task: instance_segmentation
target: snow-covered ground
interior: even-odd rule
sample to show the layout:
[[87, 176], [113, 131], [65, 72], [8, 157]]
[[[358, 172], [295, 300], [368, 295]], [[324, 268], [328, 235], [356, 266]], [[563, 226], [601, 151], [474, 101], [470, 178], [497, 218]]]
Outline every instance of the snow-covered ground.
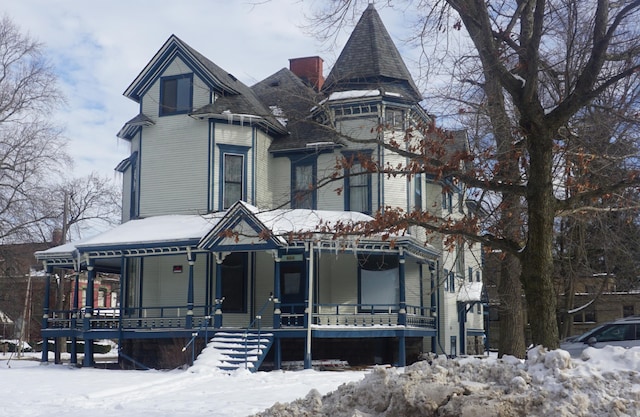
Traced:
[[75, 368], [65, 365], [40, 365], [37, 361], [11, 359], [0, 355], [0, 415], [33, 417], [57, 415], [69, 417], [92, 416], [144, 417], [169, 416], [206, 416], [211, 417], [246, 416], [257, 413], [261, 416], [436, 416], [498, 416], [640, 416], [640, 348], [609, 347], [599, 350], [588, 348], [581, 359], [571, 359], [565, 351], [531, 350], [529, 359], [523, 362], [514, 358], [461, 358], [453, 360], [438, 358], [430, 362], [420, 362], [404, 369], [381, 367], [368, 371], [321, 372], [317, 371], [282, 371], [250, 373], [244, 370], [226, 374], [212, 367], [220, 359], [214, 354], [203, 354], [189, 370], [157, 371], [128, 371]]

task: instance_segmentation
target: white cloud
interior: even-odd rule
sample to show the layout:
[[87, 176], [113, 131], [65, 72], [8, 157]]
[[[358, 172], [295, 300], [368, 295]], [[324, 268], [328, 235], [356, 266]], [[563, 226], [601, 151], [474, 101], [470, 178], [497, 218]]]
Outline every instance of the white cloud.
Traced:
[[[63, 110], [53, 115], [57, 122], [65, 127], [65, 136], [69, 138], [69, 151], [75, 162], [74, 175], [81, 176], [93, 171], [112, 177], [115, 165], [129, 154], [128, 145], [117, 143], [116, 134], [123, 124], [138, 112], [137, 104], [124, 97], [123, 92], [168, 38], [174, 34], [246, 84], [251, 85], [289, 65], [288, 58], [321, 55], [328, 66], [335, 60], [346, 39], [347, 33], [337, 41], [338, 51], [329, 51], [301, 28], [309, 11], [309, 3], [295, 0], [248, 1], [194, 0], [185, 3], [163, 0], [144, 2], [116, 0], [105, 2], [90, 2], [75, 0], [22, 0], [5, 3], [2, 11], [25, 32], [42, 42], [59, 75], [61, 89], [66, 96], [68, 104]], [[385, 17], [388, 10], [378, 9], [394, 39], [400, 39], [391, 26], [402, 20], [395, 16]]]

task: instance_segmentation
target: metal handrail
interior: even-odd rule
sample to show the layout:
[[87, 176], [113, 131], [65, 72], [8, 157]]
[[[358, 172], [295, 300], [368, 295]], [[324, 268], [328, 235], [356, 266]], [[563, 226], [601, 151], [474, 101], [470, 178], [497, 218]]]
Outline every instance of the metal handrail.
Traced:
[[192, 336], [188, 343], [182, 348], [182, 352], [185, 352], [188, 347], [193, 344], [192, 349], [192, 355], [191, 366], [193, 366], [195, 359], [195, 346], [194, 342], [196, 337], [200, 334], [200, 330], [201, 332], [204, 328], [205, 334], [205, 348], [208, 341], [208, 326], [211, 316], [204, 316], [205, 320], [201, 324], [199, 328], [196, 331], [192, 332]]
[[253, 327], [256, 322], [258, 322], [258, 347], [260, 347], [261, 339], [261, 324], [262, 314], [266, 308], [269, 303], [273, 301], [273, 293], [271, 293], [269, 297], [258, 311], [258, 312], [250, 323], [245, 330], [244, 335], [245, 361], [245, 369], [249, 368], [248, 367], [248, 334], [249, 330]]

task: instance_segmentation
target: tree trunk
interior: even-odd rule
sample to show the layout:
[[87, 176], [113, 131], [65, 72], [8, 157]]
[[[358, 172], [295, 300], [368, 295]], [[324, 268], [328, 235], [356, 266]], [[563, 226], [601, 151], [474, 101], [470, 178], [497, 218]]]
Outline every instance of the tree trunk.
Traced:
[[542, 345], [551, 349], [559, 347], [558, 325], [556, 315], [557, 302], [553, 279], [553, 258], [552, 254], [553, 234], [553, 226], [555, 215], [555, 201], [552, 178], [553, 148], [552, 132], [544, 128], [544, 119], [540, 117], [534, 120], [525, 118], [521, 122], [527, 141], [530, 159], [529, 176], [527, 184], [528, 240], [521, 261], [522, 269], [521, 278], [527, 302], [527, 308], [533, 345]]
[[498, 356], [511, 355], [520, 358], [524, 358], [526, 349], [524, 335], [523, 300], [522, 287], [519, 278], [519, 260], [514, 256], [510, 254], [506, 254], [500, 265], [500, 280], [498, 286], [498, 291], [500, 304], [499, 309], [499, 335]]

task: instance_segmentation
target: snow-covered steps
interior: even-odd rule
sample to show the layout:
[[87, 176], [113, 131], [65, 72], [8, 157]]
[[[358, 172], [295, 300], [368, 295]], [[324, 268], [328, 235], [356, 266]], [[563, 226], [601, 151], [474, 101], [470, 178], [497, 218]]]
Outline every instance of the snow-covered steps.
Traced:
[[274, 337], [272, 333], [266, 333], [255, 331], [242, 331], [238, 332], [220, 331], [215, 333], [206, 349], [210, 349], [215, 350], [218, 361], [216, 366], [222, 370], [229, 371], [239, 369], [247, 369], [253, 372], [257, 371], [262, 363], [273, 343]]

